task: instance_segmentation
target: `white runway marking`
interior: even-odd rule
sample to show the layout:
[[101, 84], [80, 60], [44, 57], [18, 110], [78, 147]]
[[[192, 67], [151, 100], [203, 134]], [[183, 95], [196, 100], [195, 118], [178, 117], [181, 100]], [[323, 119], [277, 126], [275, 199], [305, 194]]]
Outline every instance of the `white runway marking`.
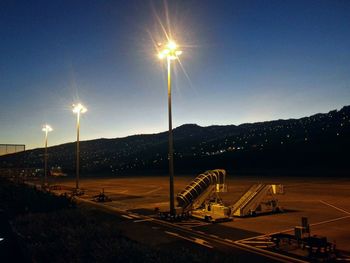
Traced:
[[158, 191], [162, 189], [162, 187], [158, 187], [158, 188], [152, 190], [145, 193], [143, 194], [146, 195], [147, 195]]
[[194, 242], [201, 245], [209, 248], [213, 248], [213, 246], [209, 245], [208, 242], [202, 239], [196, 238], [194, 238]]
[[135, 223], [143, 222], [148, 221], [153, 221], [153, 219], [151, 218], [146, 218], [148, 219], [143, 219], [132, 221]]
[[187, 221], [179, 222], [174, 223], [174, 224], [182, 227], [191, 228], [203, 226], [210, 224], [212, 223], [202, 222], [204, 221], [190, 220], [185, 220]]
[[319, 200], [320, 202], [337, 210], [347, 214], [350, 215], [350, 212], [347, 211], [341, 208], [335, 206], [329, 203], [322, 200]]
[[274, 243], [275, 242], [267, 241], [250, 241], [246, 240], [248, 241], [241, 241], [246, 244], [252, 243], [250, 244], [269, 244], [273, 245]]
[[201, 226], [208, 225], [208, 223], [198, 222], [177, 222], [174, 224], [178, 225], [191, 226]]
[[0, 241], [3, 241], [4, 239], [5, 238], [0, 238]]
[[140, 216], [133, 213], [128, 213], [128, 215], [134, 218], [138, 219], [142, 218]]
[[336, 258], [336, 260], [343, 261], [349, 261], [350, 263], [350, 258]]
[[183, 236], [182, 236], [177, 233], [166, 231], [164, 231], [166, 234], [174, 236], [191, 242], [204, 246], [208, 248], [213, 248], [213, 246], [209, 245], [209, 243], [205, 240], [194, 237], [192, 237], [193, 239]]
[[323, 221], [316, 223], [310, 224], [310, 226], [314, 226], [324, 224], [333, 222], [345, 219], [350, 218], [350, 215], [346, 216], [345, 216], [333, 219]]
[[166, 231], [165, 232], [165, 233], [171, 235], [175, 236], [179, 236], [179, 234], [177, 233]]
[[266, 234], [258, 236], [247, 238], [235, 241], [235, 242], [242, 243], [240, 242], [244, 243], [250, 240], [259, 239], [259, 240], [264, 238], [268, 238], [269, 234], [270, 235], [281, 233], [289, 232], [295, 230], [293, 229], [289, 229], [281, 231], [280, 231], [268, 234]]
[[135, 218], [125, 215], [120, 215], [123, 217], [129, 219], [133, 219]]

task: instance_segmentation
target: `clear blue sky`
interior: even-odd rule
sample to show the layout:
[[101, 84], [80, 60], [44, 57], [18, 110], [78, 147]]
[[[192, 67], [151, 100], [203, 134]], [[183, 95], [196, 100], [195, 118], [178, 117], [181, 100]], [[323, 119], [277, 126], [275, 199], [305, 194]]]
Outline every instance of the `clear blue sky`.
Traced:
[[[88, 112], [82, 117], [81, 140], [120, 137], [133, 134], [161, 132], [167, 129], [167, 102], [165, 66], [156, 58], [152, 40], [161, 41], [165, 39], [159, 21], [171, 29], [173, 35], [182, 47], [183, 53], [181, 59], [185, 72], [177, 65], [174, 75], [173, 98], [173, 113], [174, 127], [190, 122], [205, 126], [213, 124], [236, 124], [284, 118], [295, 118], [339, 108], [350, 103], [350, 1], [323, 0], [261, 1], [206, 0], [168, 1], [129, 0], [109, 1], [29, 1], [1, 0], [0, 5], [0, 143], [24, 143], [30, 148], [43, 146], [43, 134], [40, 127], [45, 123], [51, 124], [55, 131], [50, 134], [50, 145], [75, 141], [75, 118], [69, 106], [79, 100], [88, 107]], [[166, 12], [171, 22], [167, 24]]]

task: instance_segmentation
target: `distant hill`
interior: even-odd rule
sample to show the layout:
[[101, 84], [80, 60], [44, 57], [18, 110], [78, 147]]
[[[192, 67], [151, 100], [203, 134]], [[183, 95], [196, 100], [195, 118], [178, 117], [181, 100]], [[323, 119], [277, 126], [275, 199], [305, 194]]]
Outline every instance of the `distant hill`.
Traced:
[[[238, 125], [215, 126], [203, 127], [193, 124], [182, 125], [174, 130], [175, 166], [176, 172], [200, 171], [215, 168], [224, 168], [230, 171], [272, 169], [297, 170], [312, 169], [316, 171], [331, 170], [339, 170], [350, 171], [350, 163], [348, 159], [350, 148], [350, 106], [345, 106], [340, 111], [334, 110], [324, 114], [319, 114], [299, 119], [280, 120]], [[167, 159], [168, 135], [166, 131], [158, 134], [136, 135], [113, 139], [99, 139], [81, 142], [81, 170], [83, 174], [106, 174], [110, 175], [159, 172], [166, 172], [168, 165]], [[0, 157], [0, 168], [17, 167], [38, 168], [43, 166], [43, 148]], [[61, 166], [65, 172], [73, 174], [75, 165], [75, 142], [49, 147], [49, 166]]]

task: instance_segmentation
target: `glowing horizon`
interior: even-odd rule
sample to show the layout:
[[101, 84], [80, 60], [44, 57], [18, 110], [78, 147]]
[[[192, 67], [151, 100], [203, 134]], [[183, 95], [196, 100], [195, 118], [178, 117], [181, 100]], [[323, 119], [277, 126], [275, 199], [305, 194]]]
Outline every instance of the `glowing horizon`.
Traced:
[[223, 1], [219, 4], [213, 1], [205, 0], [199, 5], [193, 2], [168, 1], [165, 7], [163, 1], [148, 3], [138, 0], [132, 0], [125, 3], [114, 2], [105, 5], [95, 2], [81, 4], [77, 2], [56, 6], [50, 2], [23, 5], [15, 1], [10, 4], [3, 3], [2, 20], [3, 24], [0, 60], [2, 106], [0, 117], [2, 143], [19, 143], [27, 145], [27, 149], [42, 147], [42, 135], [37, 128], [47, 121], [56, 129], [50, 136], [50, 146], [75, 141], [75, 120], [72, 116], [72, 104], [81, 101], [89, 107], [89, 114], [82, 115], [81, 140], [100, 138], [116, 138], [130, 135], [166, 131], [167, 126], [165, 78], [166, 64], [156, 59], [157, 43], [162, 40], [166, 44], [171, 40], [177, 40], [167, 48], [177, 48], [185, 51], [180, 57], [187, 63], [174, 63], [173, 86], [173, 115], [174, 127], [189, 123], [195, 123], [202, 126], [235, 124], [302, 117], [321, 112], [327, 112], [349, 104], [350, 62], [349, 52], [350, 36], [346, 25], [350, 24], [350, 2], [313, 4], [288, 1], [275, 3], [254, 1], [248, 4], [243, 1]]

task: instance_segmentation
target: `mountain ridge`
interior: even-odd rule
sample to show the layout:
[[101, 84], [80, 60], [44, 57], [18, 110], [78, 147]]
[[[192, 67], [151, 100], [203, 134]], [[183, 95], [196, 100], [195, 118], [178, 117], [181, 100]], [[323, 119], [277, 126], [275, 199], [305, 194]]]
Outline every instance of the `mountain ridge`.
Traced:
[[[236, 125], [212, 125], [204, 127], [193, 123], [182, 125], [174, 129], [174, 154], [176, 169], [181, 170], [187, 170], [203, 168], [221, 167], [232, 170], [232, 163], [236, 164], [238, 168], [291, 167], [290, 158], [297, 160], [295, 166], [306, 167], [310, 165], [324, 167], [328, 163], [343, 169], [349, 167], [344, 162], [346, 147], [350, 147], [350, 106], [345, 106], [339, 110], [333, 110], [326, 113], [318, 113], [310, 116], [297, 119], [284, 119]], [[103, 138], [81, 141], [81, 164], [83, 173], [102, 173], [119, 174], [127, 172], [154, 170], [165, 171], [167, 166], [168, 131], [151, 134], [140, 134], [117, 138]], [[15, 167], [41, 167], [43, 160], [43, 148], [38, 148], [19, 153], [0, 157], [0, 167], [4, 168]], [[74, 173], [75, 153], [75, 141], [49, 147], [49, 166], [61, 166], [69, 173]], [[309, 163], [302, 159], [302, 155], [309, 160]]]

